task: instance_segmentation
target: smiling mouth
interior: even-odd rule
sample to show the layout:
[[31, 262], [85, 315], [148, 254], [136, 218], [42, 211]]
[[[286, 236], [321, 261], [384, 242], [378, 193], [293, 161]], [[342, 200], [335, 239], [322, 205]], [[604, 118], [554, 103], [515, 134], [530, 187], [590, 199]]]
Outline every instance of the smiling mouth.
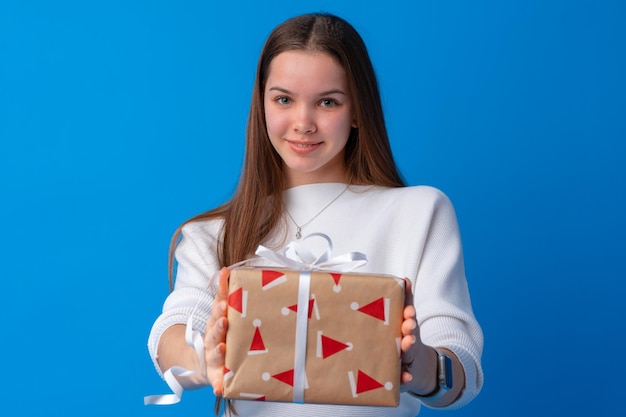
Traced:
[[291, 141], [287, 140], [287, 142], [293, 151], [300, 153], [306, 153], [314, 150], [318, 148], [322, 143], [323, 142], [299, 142]]
[[316, 146], [320, 144], [322, 142], [314, 143], [306, 143], [292, 142], [288, 142], [294, 146], [302, 148], [308, 148]]

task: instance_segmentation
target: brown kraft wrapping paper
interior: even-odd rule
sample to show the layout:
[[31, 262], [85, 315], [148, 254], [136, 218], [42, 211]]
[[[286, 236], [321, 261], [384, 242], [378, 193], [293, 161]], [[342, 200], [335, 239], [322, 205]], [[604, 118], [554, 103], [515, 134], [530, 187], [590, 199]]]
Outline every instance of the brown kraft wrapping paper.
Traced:
[[[397, 406], [399, 400], [401, 323], [404, 304], [404, 281], [398, 278], [381, 275], [312, 271], [310, 280], [308, 322], [306, 330], [306, 351], [303, 401], [309, 403]], [[224, 398], [290, 402], [294, 402], [294, 368], [296, 324], [300, 275], [301, 271], [272, 268], [241, 268], [231, 271], [229, 283], [227, 347], [224, 374]]]

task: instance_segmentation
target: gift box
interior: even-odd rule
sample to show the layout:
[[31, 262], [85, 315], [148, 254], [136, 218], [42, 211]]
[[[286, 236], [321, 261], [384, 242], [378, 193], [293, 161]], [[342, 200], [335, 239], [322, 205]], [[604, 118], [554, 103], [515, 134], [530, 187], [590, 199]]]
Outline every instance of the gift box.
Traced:
[[368, 274], [294, 270], [275, 268], [241, 268], [232, 270], [229, 278], [228, 323], [224, 377], [224, 398], [270, 401], [387, 406], [397, 406], [399, 401], [401, 324], [404, 304], [404, 281], [396, 277]]

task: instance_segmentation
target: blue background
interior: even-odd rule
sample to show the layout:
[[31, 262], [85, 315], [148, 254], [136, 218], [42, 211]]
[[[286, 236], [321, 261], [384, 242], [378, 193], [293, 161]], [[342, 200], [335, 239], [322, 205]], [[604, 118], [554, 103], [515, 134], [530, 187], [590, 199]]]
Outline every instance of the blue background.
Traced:
[[0, 394], [4, 408], [16, 407], [15, 416], [62, 415], [108, 416], [120, 413], [137, 416], [212, 415], [213, 396], [206, 390], [186, 392], [179, 406], [143, 407], [143, 396], [168, 392], [149, 361], [145, 340], [167, 292], [167, 253], [170, 236], [179, 223], [228, 199], [238, 179], [248, 107], [257, 57], [267, 33], [284, 19], [303, 12], [327, 10], [347, 18], [361, 33], [369, 47], [380, 80], [388, 124], [397, 160], [409, 184], [431, 184], [444, 190], [456, 205], [464, 241], [467, 271], [475, 310], [485, 332], [484, 370], [487, 378], [481, 396], [454, 416], [504, 415], [509, 416], [616, 415], [623, 394], [624, 278], [626, 187], [626, 81], [626, 10], [622, 1], [316, 1], [67, 1], [2, 0], [0, 4], [0, 220], [2, 234], [2, 378]]

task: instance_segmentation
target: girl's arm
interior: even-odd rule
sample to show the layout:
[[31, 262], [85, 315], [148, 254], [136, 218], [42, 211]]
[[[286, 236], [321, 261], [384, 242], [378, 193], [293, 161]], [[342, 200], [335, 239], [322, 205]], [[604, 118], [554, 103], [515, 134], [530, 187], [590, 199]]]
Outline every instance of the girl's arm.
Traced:
[[201, 363], [194, 349], [185, 342], [185, 325], [177, 324], [170, 327], [162, 334], [158, 347], [158, 363], [160, 368], [163, 372], [173, 366], [178, 366], [197, 371], [190, 375], [176, 378], [184, 389], [194, 389], [212, 385], [215, 396], [222, 395], [224, 359], [226, 346], [225, 342], [227, 326], [227, 303], [229, 270], [224, 268], [220, 271], [218, 289], [211, 313], [206, 325], [204, 339], [204, 363]]

